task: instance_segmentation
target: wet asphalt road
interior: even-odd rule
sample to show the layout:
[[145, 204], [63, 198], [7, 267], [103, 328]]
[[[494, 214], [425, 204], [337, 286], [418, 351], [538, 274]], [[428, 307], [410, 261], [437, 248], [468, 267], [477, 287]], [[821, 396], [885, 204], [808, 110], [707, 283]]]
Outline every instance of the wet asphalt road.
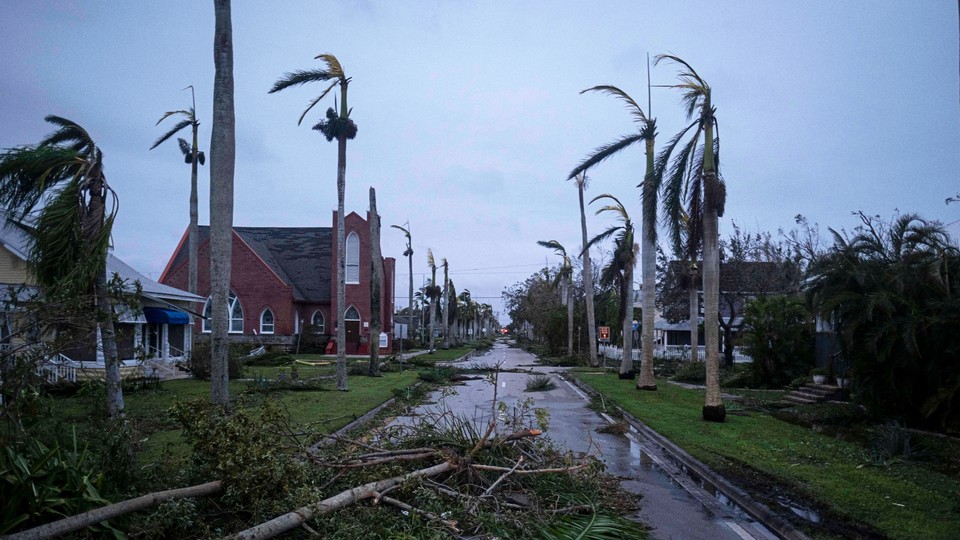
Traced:
[[[724, 497], [707, 492], [681, 472], [652, 446], [633, 434], [624, 435], [597, 433], [597, 429], [607, 424], [605, 419], [587, 407], [588, 399], [580, 390], [559, 376], [566, 369], [535, 365], [535, 357], [525, 351], [498, 344], [486, 354], [469, 359], [466, 364], [501, 364], [501, 370], [521, 369], [552, 376], [557, 388], [546, 392], [524, 392], [530, 373], [500, 372], [498, 380], [497, 399], [511, 407], [530, 398], [534, 399], [534, 407], [547, 409], [550, 415], [547, 436], [572, 451], [593, 453], [606, 464], [609, 473], [620, 478], [624, 488], [642, 496], [636, 519], [652, 527], [652, 539], [764, 539], [776, 537], [742, 512], [724, 504]], [[457, 388], [454, 394], [438, 392], [428, 398], [428, 403], [419, 407], [418, 412], [436, 411], [441, 407], [471, 418], [478, 418], [485, 428], [491, 414], [492, 384], [486, 380], [472, 380]]]

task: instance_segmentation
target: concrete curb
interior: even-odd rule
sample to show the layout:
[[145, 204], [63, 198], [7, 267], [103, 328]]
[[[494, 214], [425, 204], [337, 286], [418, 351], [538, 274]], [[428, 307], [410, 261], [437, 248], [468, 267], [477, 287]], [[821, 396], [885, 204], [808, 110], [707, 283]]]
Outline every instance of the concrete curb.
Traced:
[[[810, 540], [810, 538], [787, 521], [773, 512], [765, 505], [755, 500], [742, 490], [654, 430], [618, 406], [614, 406], [624, 419], [643, 436], [661, 446], [663, 450], [705, 481], [710, 483], [739, 506], [748, 514], [779, 536], [791, 540]], [[580, 379], [571, 376], [571, 382], [592, 398], [600, 394]]]
[[[383, 410], [392, 405], [396, 402], [396, 398], [391, 398], [334, 432], [330, 435], [341, 437], [369, 422], [374, 418]], [[313, 451], [319, 448], [333, 444], [336, 440], [329, 435], [324, 437], [319, 442], [309, 447], [308, 451]], [[413, 389], [423, 384], [419, 381], [407, 388]]]

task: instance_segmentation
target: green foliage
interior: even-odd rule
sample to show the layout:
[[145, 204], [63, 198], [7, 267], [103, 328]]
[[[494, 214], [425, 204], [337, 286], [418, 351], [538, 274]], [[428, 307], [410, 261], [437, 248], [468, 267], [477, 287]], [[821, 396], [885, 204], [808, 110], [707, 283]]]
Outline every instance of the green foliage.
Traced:
[[550, 527], [541, 532], [540, 537], [544, 540], [578, 540], [582, 539], [611, 540], [646, 539], [648, 535], [645, 529], [640, 528], [637, 523], [615, 516], [593, 512], [585, 516], [565, 516], [557, 521]]
[[855, 397], [879, 417], [901, 416], [910, 424], [960, 431], [960, 347], [960, 271], [960, 252], [951, 244], [943, 227], [912, 215], [899, 216], [890, 223], [859, 213], [862, 222], [851, 238], [834, 232], [834, 246], [811, 266], [810, 297], [823, 318], [836, 321], [845, 357], [851, 363]]
[[428, 383], [441, 384], [446, 384], [454, 377], [459, 374], [459, 369], [447, 366], [435, 366], [420, 371], [418, 375], [419, 379]]
[[871, 429], [869, 441], [870, 454], [874, 464], [879, 465], [889, 465], [902, 460], [916, 460], [926, 458], [927, 454], [922, 445], [914, 444], [910, 433], [901, 423], [895, 420], [891, 420]]
[[556, 388], [556, 384], [550, 376], [541, 374], [528, 377], [525, 387], [526, 392], [550, 391]]
[[[212, 351], [209, 342], [200, 342], [195, 344], [190, 357], [190, 371], [194, 377], [206, 381], [210, 381]], [[232, 380], [240, 378], [242, 374], [243, 360], [249, 351], [246, 347], [238, 345], [231, 345], [228, 360], [228, 378]]]
[[[749, 416], [729, 415], [723, 424], [704, 423], [700, 416], [704, 395], [703, 390], [687, 390], [671, 384], [658, 385], [658, 392], [637, 392], [633, 381], [621, 381], [614, 376], [574, 371], [578, 377], [603, 394], [608, 406], [612, 401], [733, 482], [743, 477], [749, 481], [736, 483], [762, 502], [774, 489], [784, 489], [796, 498], [803, 498], [824, 509], [822, 527], [844, 520], [853, 520], [877, 528], [872, 534], [896, 538], [954, 538], [960, 525], [955, 494], [960, 492], [960, 478], [947, 476], [932, 469], [932, 463], [903, 462], [896, 467], [868, 467], [869, 453], [863, 446], [782, 421], [762, 412], [753, 412]], [[833, 533], [833, 537], [867, 537], [871, 534], [847, 530]], [[825, 529], [818, 528], [806, 531], [812, 537], [824, 536]], [[758, 479], [766, 483], [753, 485]]]
[[175, 403], [169, 413], [181, 423], [184, 437], [193, 449], [192, 459], [197, 477], [205, 479], [220, 479], [224, 485], [224, 501], [256, 513], [270, 509], [283, 510], [282, 501], [290, 495], [292, 486], [303, 483], [306, 465], [293, 458], [289, 452], [290, 445], [297, 442], [286, 436], [292, 432], [289, 415], [281, 401], [267, 397], [259, 406], [249, 406], [241, 398], [232, 413], [204, 399]]
[[786, 385], [793, 379], [807, 373], [813, 364], [812, 325], [806, 306], [800, 299], [795, 297], [778, 295], [760, 297], [747, 304], [744, 319], [745, 330], [741, 339], [749, 355], [753, 358], [753, 374], [756, 383], [762, 386], [775, 388]]
[[706, 366], [705, 362], [699, 361], [688, 362], [684, 362], [676, 369], [673, 380], [695, 384], [704, 384], [706, 377]]
[[325, 354], [327, 345], [330, 340], [330, 334], [321, 333], [319, 326], [312, 325], [305, 325], [299, 338], [299, 353], [306, 354], [314, 353]]
[[[101, 496], [104, 483], [104, 472], [93, 469], [87, 458], [87, 447], [78, 450], [75, 431], [72, 450], [63, 449], [58, 443], [49, 448], [38, 440], [31, 438], [17, 444], [5, 446], [0, 452], [0, 499], [3, 503], [0, 507], [0, 534], [5, 534], [90, 510], [110, 503]], [[105, 524], [107, 530], [113, 530]]]

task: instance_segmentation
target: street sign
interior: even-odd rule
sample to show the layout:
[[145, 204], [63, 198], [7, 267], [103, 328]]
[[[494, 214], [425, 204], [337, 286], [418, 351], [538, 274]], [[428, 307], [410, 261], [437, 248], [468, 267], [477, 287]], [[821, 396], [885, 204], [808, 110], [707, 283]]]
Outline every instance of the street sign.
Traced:
[[610, 327], [606, 326], [600, 326], [598, 334], [599, 336], [599, 340], [604, 341], [610, 341]]

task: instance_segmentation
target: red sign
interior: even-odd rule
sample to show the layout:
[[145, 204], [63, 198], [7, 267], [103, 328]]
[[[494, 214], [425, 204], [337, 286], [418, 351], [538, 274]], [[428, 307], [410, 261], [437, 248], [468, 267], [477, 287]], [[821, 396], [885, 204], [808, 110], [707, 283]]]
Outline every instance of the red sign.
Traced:
[[606, 326], [599, 326], [599, 339], [602, 341], [610, 341], [610, 327]]

